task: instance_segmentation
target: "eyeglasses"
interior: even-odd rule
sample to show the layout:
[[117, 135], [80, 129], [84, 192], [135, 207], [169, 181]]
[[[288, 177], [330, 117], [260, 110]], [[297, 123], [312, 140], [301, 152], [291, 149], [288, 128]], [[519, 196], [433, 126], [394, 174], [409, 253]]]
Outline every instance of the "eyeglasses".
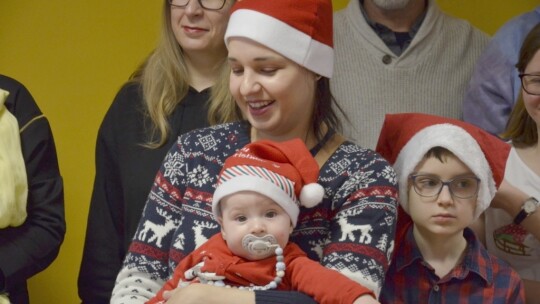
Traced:
[[522, 87], [525, 92], [531, 95], [540, 95], [540, 74], [520, 74], [519, 76], [521, 80]]
[[[199, 4], [203, 9], [210, 10], [219, 10], [223, 8], [226, 2], [226, 0], [197, 0]], [[178, 7], [182, 8], [187, 6], [189, 4], [190, 0], [168, 0], [168, 2], [171, 6]]]
[[417, 175], [410, 175], [409, 178], [412, 182], [415, 192], [422, 197], [434, 197], [439, 195], [445, 185], [448, 186], [451, 195], [458, 198], [465, 199], [471, 198], [477, 195], [479, 188], [480, 179], [472, 176], [462, 177], [458, 177], [447, 181], [443, 181], [436, 176], [430, 175], [423, 175], [419, 174]]

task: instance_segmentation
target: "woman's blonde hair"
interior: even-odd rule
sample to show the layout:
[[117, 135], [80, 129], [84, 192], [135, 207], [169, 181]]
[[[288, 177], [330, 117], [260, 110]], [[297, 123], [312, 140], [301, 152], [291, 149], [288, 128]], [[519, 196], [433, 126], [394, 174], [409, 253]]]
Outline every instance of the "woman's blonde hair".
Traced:
[[[516, 103], [513, 108], [508, 121], [505, 132], [500, 137], [511, 140], [513, 145], [517, 147], [527, 147], [532, 146], [538, 143], [538, 129], [536, 123], [529, 114], [525, 108], [523, 96], [523, 90], [521, 90]], [[540, 23], [533, 27], [526, 37], [521, 48], [518, 63], [515, 65], [519, 73], [522, 74], [534, 56], [540, 49]]]
[[[148, 128], [149, 137], [144, 146], [151, 148], [157, 148], [165, 144], [171, 130], [168, 118], [177, 106], [188, 93], [190, 79], [183, 52], [175, 37], [171, 24], [171, 11], [169, 3], [164, 0], [162, 15], [162, 28], [158, 44], [155, 49], [136, 70], [130, 80], [141, 85], [145, 110], [151, 124]], [[215, 84], [211, 90], [209, 105], [208, 121], [213, 124], [238, 120], [240, 116], [228, 86], [229, 68], [225, 58], [220, 62], [221, 68]]]

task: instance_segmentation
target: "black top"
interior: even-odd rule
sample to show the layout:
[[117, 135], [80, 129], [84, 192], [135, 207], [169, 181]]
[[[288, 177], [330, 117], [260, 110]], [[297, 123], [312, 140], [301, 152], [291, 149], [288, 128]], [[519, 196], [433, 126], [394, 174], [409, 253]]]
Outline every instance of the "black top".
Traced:
[[157, 150], [141, 146], [149, 140], [149, 120], [144, 111], [141, 88], [138, 84], [128, 83], [120, 90], [107, 113], [99, 130], [96, 146], [96, 173], [88, 220], [84, 250], [78, 281], [79, 295], [84, 303], [109, 303], [110, 298], [116, 277], [120, 269], [129, 245], [136, 230], [150, 189], [165, 155], [178, 136], [194, 129], [208, 126], [207, 117], [207, 101], [209, 97], [209, 89], [199, 92], [191, 88], [187, 95], [175, 109], [170, 118], [171, 132], [166, 143]]
[[42, 114], [30, 93], [22, 84], [13, 79], [0, 75], [0, 88], [10, 93], [5, 103], [6, 109], [16, 117], [20, 128], [27, 127], [20, 133], [23, 158], [25, 163], [28, 183], [27, 218], [21, 226], [0, 229], [0, 293], [7, 292], [12, 303], [29, 303], [26, 280], [49, 266], [57, 256], [65, 234], [64, 203], [63, 183], [60, 175], [54, 140], [48, 120], [44, 117], [32, 120]]

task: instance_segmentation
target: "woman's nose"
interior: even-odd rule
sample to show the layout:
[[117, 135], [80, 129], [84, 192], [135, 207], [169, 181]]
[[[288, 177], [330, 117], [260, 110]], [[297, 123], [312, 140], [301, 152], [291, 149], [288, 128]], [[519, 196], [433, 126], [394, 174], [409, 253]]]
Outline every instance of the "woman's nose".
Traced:
[[190, 0], [187, 5], [184, 9], [185, 10], [185, 14], [194, 16], [197, 15], [201, 15], [203, 11], [203, 9], [198, 0]]
[[255, 76], [250, 73], [244, 73], [244, 74], [240, 87], [240, 93], [244, 96], [248, 96], [260, 90], [260, 84], [256, 81]]

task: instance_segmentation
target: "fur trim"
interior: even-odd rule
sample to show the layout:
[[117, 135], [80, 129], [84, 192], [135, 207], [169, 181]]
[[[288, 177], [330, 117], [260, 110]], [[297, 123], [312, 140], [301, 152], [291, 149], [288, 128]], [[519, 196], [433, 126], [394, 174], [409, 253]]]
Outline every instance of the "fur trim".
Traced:
[[321, 202], [324, 196], [324, 189], [320, 184], [316, 183], [312, 183], [304, 186], [301, 191], [299, 200], [301, 205], [308, 208], [311, 208], [315, 206]]
[[408, 212], [408, 177], [423, 158], [424, 154], [432, 148], [438, 146], [448, 149], [470, 168], [473, 173], [481, 180], [475, 212], [475, 219], [479, 217], [481, 213], [489, 207], [490, 203], [496, 192], [496, 187], [491, 168], [476, 140], [465, 130], [457, 126], [450, 124], [439, 124], [424, 128], [413, 136], [401, 150], [395, 162], [394, 167], [398, 175], [400, 202], [404, 210]]

